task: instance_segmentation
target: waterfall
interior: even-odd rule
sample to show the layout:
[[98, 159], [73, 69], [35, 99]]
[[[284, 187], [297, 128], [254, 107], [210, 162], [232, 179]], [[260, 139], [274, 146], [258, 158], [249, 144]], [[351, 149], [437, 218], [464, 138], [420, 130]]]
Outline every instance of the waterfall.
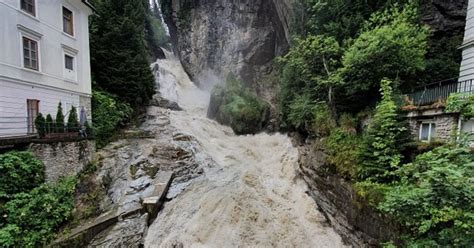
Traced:
[[196, 87], [184, 70], [178, 58], [170, 52], [166, 51], [166, 59], [157, 60], [153, 67], [157, 68], [155, 74], [161, 97], [178, 103], [183, 111], [169, 111], [171, 125], [179, 132], [194, 138], [200, 146], [196, 156], [201, 156], [208, 165], [203, 165], [204, 170], [202, 175], [182, 185], [173, 185], [167, 198], [173, 198], [164, 207], [148, 230], [145, 240], [145, 247], [306, 247], [344, 247], [341, 238], [329, 225], [312, 198], [306, 194], [307, 188], [306, 184], [298, 178], [298, 150], [292, 144], [290, 138], [283, 134], [263, 134], [240, 136], [235, 135], [231, 129], [207, 118], [206, 113], [210, 92]]

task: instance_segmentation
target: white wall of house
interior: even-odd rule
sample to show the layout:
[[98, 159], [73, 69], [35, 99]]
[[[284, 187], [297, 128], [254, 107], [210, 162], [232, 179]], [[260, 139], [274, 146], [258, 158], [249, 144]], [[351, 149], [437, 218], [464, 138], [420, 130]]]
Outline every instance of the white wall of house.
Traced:
[[[35, 16], [23, 11], [20, 7], [20, 0], [0, 0], [0, 136], [21, 135], [27, 133], [26, 120], [23, 124], [11, 122], [15, 119], [18, 123], [21, 118], [27, 119], [27, 99], [34, 99], [39, 100], [39, 111], [45, 115], [50, 114], [55, 116], [58, 103], [62, 101], [64, 114], [67, 114], [72, 105], [79, 107], [83, 105], [90, 109], [91, 83], [89, 41], [88, 16], [92, 14], [92, 10], [80, 0], [35, 0], [36, 5]], [[23, 64], [23, 54], [22, 36], [37, 41], [38, 45], [38, 51], [39, 66], [38, 70], [26, 69]], [[74, 35], [69, 35], [63, 31], [63, 6], [73, 12]], [[74, 57], [74, 70], [65, 70], [65, 54]]]
[[461, 64], [459, 80], [460, 82], [472, 79], [474, 79], [474, 0], [469, 0], [467, 14], [466, 24], [463, 44], [461, 46], [463, 58]]

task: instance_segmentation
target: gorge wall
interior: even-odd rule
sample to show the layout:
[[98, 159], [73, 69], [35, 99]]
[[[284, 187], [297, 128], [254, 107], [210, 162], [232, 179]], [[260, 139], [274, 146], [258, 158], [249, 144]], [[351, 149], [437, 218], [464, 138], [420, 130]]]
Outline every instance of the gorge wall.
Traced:
[[273, 71], [272, 62], [275, 57], [283, 54], [288, 50], [289, 30], [291, 15], [291, 9], [290, 0], [182, 0], [169, 0], [162, 3], [163, 8], [177, 52], [186, 70], [194, 81], [203, 86], [210, 85], [226, 77], [229, 72], [235, 73], [248, 86], [253, 89], [260, 95], [269, 100], [275, 91], [269, 91], [269, 82], [265, 78]]

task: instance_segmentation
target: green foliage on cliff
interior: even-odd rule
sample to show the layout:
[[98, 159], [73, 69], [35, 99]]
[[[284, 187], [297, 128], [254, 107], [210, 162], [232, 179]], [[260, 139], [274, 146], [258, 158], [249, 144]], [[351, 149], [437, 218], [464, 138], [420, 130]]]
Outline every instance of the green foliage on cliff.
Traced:
[[[289, 119], [291, 109], [286, 106], [301, 106], [302, 101], [315, 104], [324, 101], [329, 107], [333, 119], [337, 119], [337, 112], [350, 112], [354, 113], [374, 104], [379, 97], [379, 84], [382, 79], [387, 78], [395, 82], [393, 86], [396, 91], [416, 85], [417, 77], [425, 67], [425, 62], [424, 58], [427, 48], [426, 44], [428, 32], [427, 28], [416, 23], [417, 15], [416, 5], [411, 4], [404, 6], [395, 6], [387, 10], [373, 13], [369, 20], [365, 21], [357, 36], [343, 43], [338, 42], [337, 38], [327, 34], [314, 36], [310, 34], [303, 38], [295, 38], [294, 45], [287, 55], [279, 59], [281, 89], [280, 94], [280, 104], [283, 121], [291, 128], [295, 128], [295, 124], [299, 124], [311, 121], [307, 115], [299, 115], [301, 120]], [[305, 106], [308, 111], [312, 106]]]
[[51, 241], [58, 227], [70, 217], [72, 209], [74, 208], [73, 199], [76, 182], [75, 178], [66, 178], [55, 184], [44, 184], [28, 192], [19, 193], [14, 195], [10, 201], [0, 206], [1, 221], [0, 224], [0, 247], [44, 247]]
[[381, 102], [377, 105], [375, 114], [365, 136], [362, 144], [358, 162], [359, 166], [358, 171], [358, 178], [378, 182], [391, 182], [394, 178], [393, 172], [398, 169], [402, 161], [401, 149], [403, 148], [403, 142], [405, 135], [406, 128], [398, 117], [398, 108], [393, 98], [393, 94], [392, 83], [387, 80], [382, 80], [381, 85], [381, 92], [382, 98]]
[[10, 152], [0, 155], [0, 199], [8, 199], [14, 194], [31, 190], [44, 182], [44, 167], [42, 162], [34, 157], [33, 153], [27, 152]]
[[147, 1], [125, 0], [98, 0], [95, 4], [98, 13], [92, 17], [90, 26], [91, 62], [93, 77], [97, 83], [95, 87], [100, 88], [119, 97], [121, 101], [128, 103], [132, 108], [136, 110], [147, 104], [154, 92], [154, 79], [149, 66], [148, 59], [148, 55], [145, 43], [145, 22], [147, 17], [146, 12], [148, 5]]
[[473, 181], [474, 175], [474, 155], [468, 146], [462, 145], [447, 145], [418, 156], [415, 161], [400, 168], [396, 173], [401, 178], [400, 182], [390, 187], [383, 202], [379, 205], [379, 209], [396, 217], [399, 222], [411, 231], [410, 235], [405, 238], [406, 246], [415, 247], [471, 247], [474, 242], [474, 185]]
[[226, 125], [230, 125], [236, 134], [246, 134], [255, 133], [261, 130], [264, 126], [269, 114], [269, 104], [261, 100], [242, 85], [242, 83], [231, 73], [227, 78], [225, 86], [218, 85], [212, 90], [210, 107], [208, 114], [209, 117], [215, 117], [218, 122]]
[[340, 66], [340, 59], [342, 54], [342, 50], [337, 41], [333, 38], [325, 36], [309, 36], [305, 39], [298, 39], [295, 41], [296, 45], [283, 57], [278, 59], [281, 73], [281, 89], [279, 97], [280, 110], [283, 118], [290, 127], [304, 128], [312, 125], [302, 125], [312, 121], [313, 113], [317, 103], [323, 101], [330, 103], [334, 101], [334, 89], [340, 82], [336, 69]]
[[118, 101], [117, 98], [103, 91], [93, 91], [92, 102], [92, 114], [94, 122], [94, 132], [96, 143], [98, 147], [102, 147], [106, 145], [111, 139], [113, 135], [119, 127], [123, 127], [131, 115], [133, 111], [129, 104], [122, 102]]
[[364, 98], [376, 99], [380, 80], [387, 78], [396, 82], [399, 90], [405, 91], [417, 85], [417, 77], [425, 68], [425, 56], [427, 49], [428, 28], [415, 24], [416, 16], [416, 8], [408, 5], [402, 10], [396, 8], [392, 8], [386, 11], [372, 15], [371, 19], [361, 33], [347, 49], [344, 54], [343, 61], [343, 67], [341, 68], [342, 80], [348, 84], [343, 89], [345, 97], [353, 99], [353, 103], [361, 105], [367, 104]]

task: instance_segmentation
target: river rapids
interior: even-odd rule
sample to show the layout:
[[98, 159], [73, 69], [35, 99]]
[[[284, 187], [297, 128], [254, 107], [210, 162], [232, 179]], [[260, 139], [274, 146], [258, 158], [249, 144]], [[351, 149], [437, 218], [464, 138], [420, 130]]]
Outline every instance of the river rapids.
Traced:
[[318, 210], [316, 203], [306, 192], [308, 190], [305, 184], [298, 176], [298, 150], [292, 146], [290, 138], [283, 134], [263, 134], [238, 136], [229, 128], [205, 117], [209, 100], [209, 92], [196, 87], [186, 74], [179, 61], [172, 53], [166, 52], [167, 58], [157, 61], [155, 66], [159, 68], [155, 75], [162, 97], [178, 103], [183, 111], [169, 111], [170, 124], [181, 133], [194, 138], [197, 142], [197, 161], [202, 161], [203, 174], [183, 184], [173, 184], [168, 195], [170, 201], [166, 202], [162, 210], [149, 228], [145, 238], [145, 247], [344, 247], [341, 237], [337, 234]]

